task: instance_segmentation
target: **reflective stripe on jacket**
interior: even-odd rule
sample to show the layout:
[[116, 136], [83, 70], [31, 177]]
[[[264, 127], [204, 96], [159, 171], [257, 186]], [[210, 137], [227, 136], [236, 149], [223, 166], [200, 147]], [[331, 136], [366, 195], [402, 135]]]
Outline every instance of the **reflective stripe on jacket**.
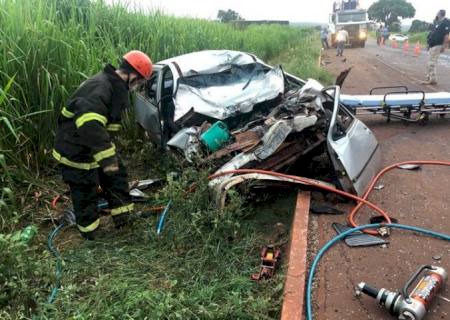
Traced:
[[59, 162], [65, 165], [79, 169], [88, 170], [109, 165], [117, 161], [116, 156], [116, 146], [111, 142], [110, 132], [115, 132], [121, 129], [120, 123], [122, 111], [129, 106], [127, 83], [116, 73], [114, 66], [106, 65], [104, 70], [82, 83], [69, 100], [67, 106], [62, 108], [58, 121], [58, 126], [56, 134], [55, 146], [52, 155]]

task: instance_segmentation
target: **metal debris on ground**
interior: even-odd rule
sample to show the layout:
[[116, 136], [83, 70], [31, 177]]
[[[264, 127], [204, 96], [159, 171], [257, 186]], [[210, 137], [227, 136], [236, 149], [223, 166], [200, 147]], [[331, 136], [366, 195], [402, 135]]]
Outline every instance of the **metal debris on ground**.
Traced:
[[406, 170], [417, 170], [421, 169], [421, 166], [416, 164], [402, 164], [404, 165], [399, 165], [398, 168]]
[[130, 190], [129, 195], [136, 198], [145, 198], [149, 196], [147, 195], [139, 189], [137, 188], [133, 188], [135, 189]]
[[[384, 223], [386, 221], [385, 217], [384, 217], [380, 215], [376, 215], [378, 216], [374, 216], [369, 219], [369, 223], [372, 224]], [[397, 223], [400, 221], [394, 217], [390, 216], [391, 222], [393, 223]]]
[[380, 190], [384, 189], [385, 186], [381, 184], [382, 185], [375, 186], [374, 189], [376, 190]]
[[[385, 245], [389, 243], [387, 240], [361, 232], [356, 232], [351, 235], [345, 237], [344, 242], [350, 247], [372, 246], [375, 245]], [[337, 223], [333, 223], [332, 226], [338, 234], [340, 234], [351, 229], [350, 227]]]
[[322, 214], [341, 215], [345, 213], [345, 212], [341, 210], [337, 209], [330, 205], [326, 204], [320, 204], [316, 202], [313, 201], [310, 206], [311, 213], [312, 212], [316, 214]]

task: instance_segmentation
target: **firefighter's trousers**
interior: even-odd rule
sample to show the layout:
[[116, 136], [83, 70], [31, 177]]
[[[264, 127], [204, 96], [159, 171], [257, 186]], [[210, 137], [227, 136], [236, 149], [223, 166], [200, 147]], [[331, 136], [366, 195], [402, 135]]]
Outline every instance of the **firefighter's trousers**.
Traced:
[[99, 227], [100, 221], [100, 215], [98, 207], [98, 185], [103, 191], [102, 195], [108, 202], [115, 225], [120, 225], [127, 220], [127, 216], [134, 210], [129, 193], [129, 189], [126, 169], [120, 161], [119, 163], [119, 172], [109, 175], [105, 174], [101, 168], [89, 170], [83, 170], [61, 165], [62, 176], [65, 183], [69, 184], [77, 226], [81, 233], [91, 233]]

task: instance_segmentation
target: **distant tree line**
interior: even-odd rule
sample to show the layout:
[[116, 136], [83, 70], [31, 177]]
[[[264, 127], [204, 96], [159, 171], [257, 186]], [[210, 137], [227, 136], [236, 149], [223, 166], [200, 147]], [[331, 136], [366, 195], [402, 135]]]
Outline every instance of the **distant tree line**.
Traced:
[[227, 10], [219, 10], [217, 15], [217, 19], [221, 22], [225, 23], [236, 20], [244, 20], [240, 15], [239, 13], [233, 10], [229, 9]]
[[400, 19], [411, 18], [415, 16], [416, 11], [412, 4], [404, 0], [379, 0], [371, 5], [368, 10], [369, 18], [375, 21], [381, 22], [385, 25], [389, 27], [391, 31], [396, 32], [400, 31]]
[[430, 23], [416, 19], [416, 20], [413, 21], [409, 30], [410, 33], [427, 32], [431, 29], [433, 25]]

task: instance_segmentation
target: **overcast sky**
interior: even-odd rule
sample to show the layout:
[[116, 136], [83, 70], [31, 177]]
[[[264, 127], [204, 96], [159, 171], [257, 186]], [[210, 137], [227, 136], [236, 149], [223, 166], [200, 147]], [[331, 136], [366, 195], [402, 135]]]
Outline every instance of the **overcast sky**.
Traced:
[[[135, 2], [148, 9], [157, 8], [161, 9], [167, 13], [178, 16], [187, 16], [211, 19], [215, 19], [219, 9], [231, 9], [236, 11], [247, 20], [288, 20], [292, 22], [327, 22], [332, 6], [334, 0], [225, 0], [110, 0], [107, 2], [117, 1], [121, 1], [130, 3]], [[409, 0], [416, 9], [416, 18], [431, 22], [435, 15], [439, 9], [446, 9], [450, 16], [450, 0]], [[371, 0], [360, 0], [360, 3], [367, 8], [375, 1]]]

